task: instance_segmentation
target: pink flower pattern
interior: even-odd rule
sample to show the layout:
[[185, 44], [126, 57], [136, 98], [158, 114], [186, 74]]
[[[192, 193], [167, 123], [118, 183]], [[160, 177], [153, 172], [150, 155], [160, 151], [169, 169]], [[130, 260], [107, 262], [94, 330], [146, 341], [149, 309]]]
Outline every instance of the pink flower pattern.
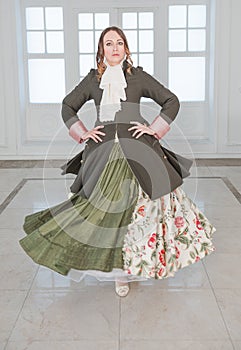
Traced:
[[215, 251], [212, 241], [213, 234], [216, 230], [201, 211], [197, 207], [186, 195], [180, 186], [179, 188], [159, 199], [151, 201], [148, 195], [140, 189], [138, 201], [126, 234], [122, 250], [123, 254], [123, 269], [129, 274], [140, 276], [147, 278], [163, 279], [174, 275], [180, 269], [186, 266], [197, 262], [201, 259]]
[[184, 226], [185, 222], [183, 217], [182, 216], [178, 216], [176, 217], [174, 222], [176, 227], [178, 228], [182, 228]]

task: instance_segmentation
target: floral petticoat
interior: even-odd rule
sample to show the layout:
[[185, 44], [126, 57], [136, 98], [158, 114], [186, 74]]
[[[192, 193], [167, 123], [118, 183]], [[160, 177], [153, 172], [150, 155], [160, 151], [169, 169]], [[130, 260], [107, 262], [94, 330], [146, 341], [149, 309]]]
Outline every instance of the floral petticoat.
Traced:
[[180, 187], [159, 199], [152, 201], [145, 193], [141, 191], [138, 199], [138, 203], [133, 214], [133, 221], [128, 227], [123, 248], [124, 269], [129, 274], [160, 279], [173, 276], [177, 270], [198, 261], [216, 249], [212, 243], [212, 235], [216, 230], [204, 215], [186, 195]]

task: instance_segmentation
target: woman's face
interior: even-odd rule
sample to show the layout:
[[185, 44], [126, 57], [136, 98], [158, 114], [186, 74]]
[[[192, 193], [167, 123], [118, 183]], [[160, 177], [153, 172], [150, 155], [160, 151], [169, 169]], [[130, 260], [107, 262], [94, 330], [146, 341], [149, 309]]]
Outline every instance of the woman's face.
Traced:
[[105, 34], [103, 39], [104, 53], [106, 59], [109, 64], [109, 65], [113, 66], [118, 64], [123, 60], [125, 56], [125, 52], [124, 41], [121, 37], [117, 32], [111, 30]]

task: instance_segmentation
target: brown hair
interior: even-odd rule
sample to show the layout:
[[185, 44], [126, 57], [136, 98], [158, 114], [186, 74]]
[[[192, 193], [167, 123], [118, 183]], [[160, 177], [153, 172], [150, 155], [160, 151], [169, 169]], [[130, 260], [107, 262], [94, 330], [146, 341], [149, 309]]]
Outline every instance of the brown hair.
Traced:
[[133, 66], [133, 62], [131, 58], [131, 55], [128, 44], [127, 39], [123, 31], [119, 28], [115, 26], [111, 26], [103, 30], [100, 36], [98, 44], [98, 50], [96, 56], [96, 60], [98, 73], [97, 76], [98, 80], [100, 80], [107, 66], [104, 62], [104, 50], [103, 39], [106, 33], [110, 31], [114, 31], [118, 33], [123, 40], [124, 42], [124, 46], [126, 55], [127, 67], [127, 71], [131, 76], [131, 67]]

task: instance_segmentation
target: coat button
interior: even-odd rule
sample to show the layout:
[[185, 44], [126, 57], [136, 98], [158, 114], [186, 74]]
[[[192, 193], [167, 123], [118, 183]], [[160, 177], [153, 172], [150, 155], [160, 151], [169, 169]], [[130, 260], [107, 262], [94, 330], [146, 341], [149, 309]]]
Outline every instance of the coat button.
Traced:
[[167, 156], [163, 156], [164, 159], [167, 159]]

